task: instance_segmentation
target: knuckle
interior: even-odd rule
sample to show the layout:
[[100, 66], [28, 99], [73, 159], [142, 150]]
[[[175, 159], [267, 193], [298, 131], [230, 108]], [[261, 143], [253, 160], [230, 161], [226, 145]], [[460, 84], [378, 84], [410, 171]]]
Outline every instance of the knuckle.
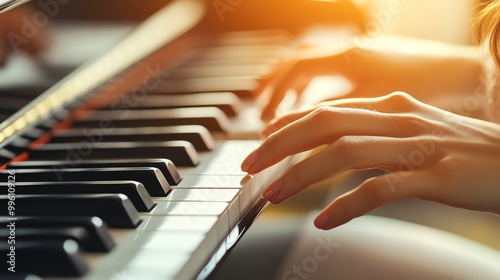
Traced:
[[388, 95], [388, 97], [392, 99], [397, 101], [406, 102], [413, 101], [414, 99], [411, 95], [405, 92], [401, 91], [395, 91]]
[[321, 126], [329, 126], [333, 124], [335, 120], [336, 115], [336, 109], [332, 107], [325, 106], [321, 106], [315, 110], [311, 113], [310, 118], [314, 124], [317, 124]]
[[372, 178], [367, 180], [363, 183], [364, 187], [364, 190], [372, 203], [374, 204], [378, 204], [382, 203], [387, 200], [390, 194], [391, 190], [392, 189], [388, 186], [387, 186], [386, 182], [381, 179], [381, 177], [375, 177], [377, 178]]
[[400, 106], [409, 110], [417, 106], [417, 101], [414, 97], [409, 94], [405, 92], [399, 91], [397, 91], [387, 95], [386, 101], [396, 105]]
[[356, 152], [357, 148], [359, 145], [359, 140], [354, 137], [341, 137], [341, 138], [337, 140], [334, 144], [334, 146], [335, 154], [345, 159], [345, 158], [352, 157], [353, 153]]
[[439, 176], [445, 178], [450, 178], [450, 176], [455, 177], [457, 173], [456, 173], [458, 168], [460, 165], [458, 159], [452, 156], [448, 156], [443, 158], [437, 163], [437, 167], [435, 170], [440, 173], [434, 175]]

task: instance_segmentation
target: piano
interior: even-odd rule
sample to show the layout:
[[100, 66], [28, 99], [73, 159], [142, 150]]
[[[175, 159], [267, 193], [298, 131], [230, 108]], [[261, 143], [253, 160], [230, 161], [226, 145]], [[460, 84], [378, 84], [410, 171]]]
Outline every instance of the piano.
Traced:
[[[275, 30], [279, 21], [249, 25], [251, 12], [238, 23], [225, 25], [220, 9], [234, 10], [237, 1], [231, 1], [218, 8], [213, 1], [175, 0], [167, 3], [126, 37], [103, 55], [83, 65], [46, 89], [1, 90], [0, 118], [1, 204], [0, 252], [3, 262], [1, 279], [145, 279], [206, 279], [235, 245], [266, 205], [260, 197], [262, 189], [289, 166], [290, 158], [252, 177], [242, 172], [239, 167], [244, 157], [259, 144], [258, 133], [261, 126], [255, 93], [260, 81], [293, 47], [296, 25], [288, 30]], [[262, 19], [268, 19], [277, 13], [267, 11]]]

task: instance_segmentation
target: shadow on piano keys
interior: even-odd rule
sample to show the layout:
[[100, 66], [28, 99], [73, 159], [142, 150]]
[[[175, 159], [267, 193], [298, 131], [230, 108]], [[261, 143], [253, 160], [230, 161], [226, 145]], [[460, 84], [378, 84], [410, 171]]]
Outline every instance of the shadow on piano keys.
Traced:
[[0, 233], [2, 240], [15, 240], [15, 244], [2, 243], [0, 253], [5, 257], [3, 273], [14, 266], [17, 274], [6, 274], [2, 279], [25, 273], [48, 277], [81, 277], [85, 279], [205, 279], [247, 229], [266, 204], [260, 197], [261, 189], [287, 168], [289, 159], [252, 178], [238, 168], [244, 157], [258, 145], [258, 132], [262, 124], [258, 119], [259, 113], [253, 102], [253, 92], [260, 78], [269, 72], [293, 43], [290, 33], [276, 30], [251, 30], [235, 32], [213, 32], [207, 26], [206, 7], [200, 1], [178, 0], [171, 3], [146, 21], [105, 55], [81, 67], [40, 94], [36, 89], [4, 90], [0, 98], [3, 117], [0, 127], [0, 159], [4, 165], [0, 185], [4, 191], [0, 199], [3, 208]]

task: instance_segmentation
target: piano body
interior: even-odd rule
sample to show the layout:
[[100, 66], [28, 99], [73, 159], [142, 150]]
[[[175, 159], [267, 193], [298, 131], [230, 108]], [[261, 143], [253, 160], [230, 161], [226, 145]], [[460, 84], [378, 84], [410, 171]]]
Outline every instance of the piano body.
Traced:
[[[247, 176], [239, 168], [241, 161], [258, 143], [256, 135], [261, 125], [253, 91], [262, 77], [272, 69], [283, 55], [292, 50], [293, 39], [305, 24], [320, 23], [331, 15], [336, 21], [346, 23], [356, 17], [345, 11], [356, 12], [348, 1], [335, 1], [336, 16], [326, 13], [287, 22], [302, 11], [284, 6], [292, 1], [277, 1], [264, 9], [267, 1], [255, 1], [253, 7], [245, 1], [213, 1], [177, 0], [168, 2], [114, 47], [98, 58], [86, 63], [45, 90], [1, 90], [0, 159], [3, 166], [2, 177], [1, 252], [3, 263], [2, 279], [33, 279], [24, 275], [36, 275], [48, 279], [206, 279], [266, 205], [259, 195], [263, 187], [287, 167], [287, 160], [253, 177]], [[282, 27], [283, 23], [290, 23], [287, 31], [270, 30]], [[334, 5], [316, 1], [314, 5]], [[348, 23], [360, 26], [360, 21]]]

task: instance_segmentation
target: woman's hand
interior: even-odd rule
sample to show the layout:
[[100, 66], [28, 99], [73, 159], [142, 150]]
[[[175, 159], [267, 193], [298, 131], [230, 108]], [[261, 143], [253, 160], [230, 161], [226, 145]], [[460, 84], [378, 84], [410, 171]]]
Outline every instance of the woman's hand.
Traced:
[[[20, 6], [4, 13], [0, 14], [0, 65], [4, 63], [10, 51], [24, 51], [33, 56], [37, 55], [48, 47], [50, 42], [49, 32], [47, 26], [36, 26], [33, 20], [35, 12], [27, 6]], [[35, 25], [36, 30], [32, 28]], [[26, 26], [31, 25], [31, 27]]]
[[[457, 102], [463, 102], [463, 94], [472, 94], [480, 84], [481, 66], [479, 53], [476, 47], [467, 47], [414, 39], [406, 39], [394, 37], [370, 38], [357, 37], [350, 41], [330, 46], [319, 46], [307, 48], [294, 52], [293, 56], [281, 64], [269, 77], [265, 78], [261, 86], [257, 91], [262, 92], [268, 89], [272, 90], [273, 94], [262, 114], [262, 119], [267, 120], [274, 118], [276, 109], [283, 99], [287, 91], [292, 89], [301, 94], [314, 76], [337, 75], [346, 77], [353, 84], [353, 91], [341, 98], [376, 97], [383, 93], [398, 91], [411, 92], [414, 97], [429, 104], [445, 109]], [[442, 99], [443, 93], [449, 97]]]
[[413, 197], [463, 208], [490, 212], [500, 214], [500, 126], [495, 124], [454, 114], [420, 102], [405, 93], [394, 93], [383, 97], [332, 101], [317, 109], [285, 116], [272, 122], [266, 130], [269, 135], [262, 145], [248, 156], [242, 164], [242, 170], [254, 174], [278, 162], [286, 157], [324, 145], [325, 149], [293, 166], [264, 190], [262, 197], [274, 203], [280, 203], [299, 193], [315, 183], [349, 170], [380, 169], [388, 173], [369, 179], [353, 190], [337, 198], [321, 212], [314, 223], [319, 229], [331, 229], [384, 204]]

